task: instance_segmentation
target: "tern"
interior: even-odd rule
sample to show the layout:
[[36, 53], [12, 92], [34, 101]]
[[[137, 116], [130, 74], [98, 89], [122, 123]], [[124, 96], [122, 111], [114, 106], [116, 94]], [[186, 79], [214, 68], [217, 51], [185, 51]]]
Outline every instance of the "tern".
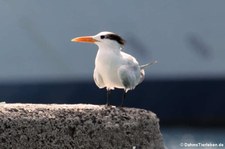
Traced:
[[123, 99], [122, 97], [121, 108], [123, 105], [124, 99], [126, 94], [129, 90], [133, 90], [139, 84], [144, 80], [145, 74], [144, 68], [156, 62], [157, 61], [143, 65], [139, 65], [138, 61], [132, 56], [122, 51], [125, 44], [125, 40], [118, 35], [112, 32], [105, 31], [93, 36], [85, 36], [74, 38], [70, 41], [75, 42], [81, 42], [92, 43], [96, 44], [99, 48], [95, 59], [95, 67], [93, 77], [96, 85], [101, 89], [106, 87], [107, 93], [107, 101], [106, 105], [109, 105], [109, 101], [110, 91], [115, 89], [115, 88], [124, 90]]

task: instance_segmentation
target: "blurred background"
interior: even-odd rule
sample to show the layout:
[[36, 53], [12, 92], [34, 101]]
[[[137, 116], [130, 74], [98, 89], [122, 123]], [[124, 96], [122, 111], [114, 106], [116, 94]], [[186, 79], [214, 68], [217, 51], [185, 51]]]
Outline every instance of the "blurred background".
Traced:
[[[106, 104], [106, 91], [98, 89], [93, 80], [94, 61], [97, 50], [97, 46], [91, 44], [71, 43], [72, 38], [85, 35], [94, 35], [102, 31], [111, 31], [117, 33], [127, 40], [125, 52], [133, 54], [142, 65], [157, 59], [158, 63], [146, 69], [146, 80], [133, 91], [128, 92], [125, 102], [125, 106], [130, 107], [142, 108], [153, 111], [160, 118], [160, 123], [166, 146], [170, 148], [181, 148], [180, 143], [202, 143], [206, 142], [223, 143], [225, 148], [225, 49], [225, 1], [197, 0], [181, 1], [177, 0], [125, 1], [99, 1], [91, 0], [83, 1], [79, 0], [55, 1], [1, 0], [0, 7], [0, 100], [9, 103], [19, 102], [24, 103], [74, 103]], [[122, 90], [112, 91], [111, 103], [118, 106], [121, 102]]]

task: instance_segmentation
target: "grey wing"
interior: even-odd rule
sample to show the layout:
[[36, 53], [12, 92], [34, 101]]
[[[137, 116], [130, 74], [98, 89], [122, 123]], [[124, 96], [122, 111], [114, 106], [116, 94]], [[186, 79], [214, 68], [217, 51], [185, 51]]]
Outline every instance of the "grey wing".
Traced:
[[96, 70], [95, 68], [94, 72], [93, 77], [96, 85], [100, 88], [104, 88], [105, 86], [105, 85], [101, 76]]
[[123, 65], [119, 67], [118, 71], [118, 75], [121, 81], [124, 86], [126, 91], [131, 90], [129, 89], [133, 89], [137, 86], [135, 85], [138, 85], [140, 81], [140, 70], [139, 66], [135, 65]]

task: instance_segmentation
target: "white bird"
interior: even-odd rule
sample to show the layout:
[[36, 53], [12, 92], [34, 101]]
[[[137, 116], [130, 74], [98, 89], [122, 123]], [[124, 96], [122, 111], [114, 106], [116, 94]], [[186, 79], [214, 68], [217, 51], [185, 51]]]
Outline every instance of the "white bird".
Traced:
[[96, 84], [99, 88], [106, 88], [107, 92], [107, 105], [109, 105], [109, 97], [110, 91], [116, 88], [120, 89], [124, 89], [124, 97], [123, 95], [121, 106], [123, 106], [123, 101], [127, 92], [133, 89], [144, 80], [145, 74], [144, 68], [156, 62], [157, 61], [143, 65], [139, 65], [138, 61], [132, 56], [122, 51], [125, 43], [125, 40], [118, 35], [112, 32], [108, 32], [104, 31], [106, 32], [101, 32], [96, 35], [92, 36], [85, 36], [74, 38], [70, 41], [75, 42], [82, 42], [93, 43], [97, 45], [99, 49], [98, 50], [95, 61], [95, 67], [93, 76]]

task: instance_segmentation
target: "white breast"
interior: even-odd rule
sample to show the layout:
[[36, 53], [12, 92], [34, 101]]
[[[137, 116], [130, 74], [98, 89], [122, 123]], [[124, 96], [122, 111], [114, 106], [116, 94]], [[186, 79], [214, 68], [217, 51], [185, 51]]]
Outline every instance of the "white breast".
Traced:
[[98, 51], [95, 62], [95, 67], [94, 76], [95, 82], [99, 88], [101, 88], [105, 87], [108, 89], [120, 88], [125, 90], [134, 89], [136, 85], [138, 85], [140, 81], [141, 73], [139, 65], [135, 58], [130, 55], [120, 51], [119, 52], [115, 52], [111, 50], [98, 50]]
[[106, 87], [109, 89], [120, 88], [124, 88], [122, 83], [118, 77], [118, 75], [117, 71], [122, 62], [121, 60], [121, 56], [120, 55], [108, 50], [107, 52], [106, 50], [102, 51], [98, 50], [98, 52], [95, 61], [95, 71], [101, 76], [105, 87]]

